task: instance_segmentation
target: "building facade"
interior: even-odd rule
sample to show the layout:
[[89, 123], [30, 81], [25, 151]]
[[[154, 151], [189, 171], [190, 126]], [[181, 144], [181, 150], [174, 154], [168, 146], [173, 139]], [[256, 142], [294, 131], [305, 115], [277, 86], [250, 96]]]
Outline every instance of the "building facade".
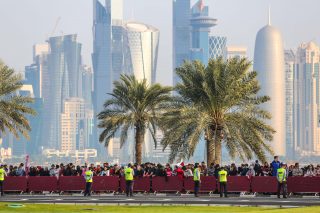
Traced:
[[191, 5], [190, 0], [174, 0], [173, 3], [173, 59], [173, 85], [177, 85], [178, 79], [175, 73], [175, 69], [181, 65], [185, 60], [189, 60], [190, 51], [191, 45], [191, 34], [190, 17], [191, 19], [190, 7]]
[[220, 57], [221, 57], [225, 58], [226, 52], [227, 45], [226, 47], [227, 42], [227, 38], [223, 36], [210, 36], [209, 39], [209, 58], [212, 59], [216, 59]]
[[284, 52], [281, 34], [278, 30], [269, 24], [258, 31], [256, 38], [254, 54], [254, 70], [258, 72], [258, 79], [261, 86], [260, 95], [267, 95], [272, 99], [264, 104], [263, 108], [271, 113], [272, 118], [268, 123], [276, 130], [273, 141], [271, 143], [271, 147], [276, 155], [284, 156], [286, 155], [285, 148], [285, 131], [286, 133], [285, 124], [285, 86], [284, 54]]
[[319, 55], [320, 53], [319, 46], [312, 42], [300, 44], [296, 54], [295, 84], [294, 82], [295, 89], [294, 108], [295, 113], [294, 124], [294, 129], [297, 131], [295, 135], [295, 145], [298, 153], [303, 156], [318, 155], [320, 154], [320, 125], [319, 121], [320, 109], [320, 93], [319, 95], [320, 87], [319, 67], [320, 61]]
[[228, 59], [236, 57], [237, 58], [247, 58], [247, 47], [241, 46], [227, 46], [226, 49], [226, 56], [224, 56]]
[[295, 61], [295, 52], [292, 50], [285, 50], [284, 53], [285, 64], [286, 86], [286, 157], [289, 159], [295, 159], [295, 151], [294, 136], [293, 119], [294, 115], [293, 113], [294, 107], [293, 103], [294, 95], [294, 83]]

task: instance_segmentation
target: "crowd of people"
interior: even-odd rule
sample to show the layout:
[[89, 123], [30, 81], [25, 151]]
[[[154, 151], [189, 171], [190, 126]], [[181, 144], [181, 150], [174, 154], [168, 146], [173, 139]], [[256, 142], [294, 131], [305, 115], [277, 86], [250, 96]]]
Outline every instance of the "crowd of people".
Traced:
[[[83, 176], [88, 169], [92, 169], [94, 176], [117, 176], [122, 177], [124, 174], [125, 167], [117, 164], [112, 165], [108, 163], [104, 163], [101, 165], [94, 165], [94, 164], [79, 166], [72, 163], [65, 165], [61, 163], [56, 165], [52, 164], [50, 168], [39, 166], [31, 166], [27, 168], [22, 162], [19, 166], [7, 165], [3, 165], [7, 175], [10, 176], [57, 176], [55, 177], [64, 176]], [[177, 176], [182, 179], [185, 177], [193, 177], [194, 164], [189, 164], [181, 163], [173, 165], [167, 164], [166, 165], [150, 163], [145, 163], [140, 165], [136, 164], [133, 164], [134, 176], [138, 177], [171, 176]], [[227, 170], [229, 176], [276, 176], [277, 169], [282, 165], [276, 156], [272, 163], [265, 162], [262, 166], [257, 160], [251, 164], [242, 164], [238, 166], [234, 163], [226, 166]], [[287, 176], [320, 176], [320, 165], [315, 166], [311, 164], [306, 166], [300, 167], [298, 162], [293, 165], [287, 166]], [[218, 173], [222, 167], [218, 164], [212, 164], [208, 166], [203, 161], [201, 164], [201, 176], [214, 176], [218, 177]]]

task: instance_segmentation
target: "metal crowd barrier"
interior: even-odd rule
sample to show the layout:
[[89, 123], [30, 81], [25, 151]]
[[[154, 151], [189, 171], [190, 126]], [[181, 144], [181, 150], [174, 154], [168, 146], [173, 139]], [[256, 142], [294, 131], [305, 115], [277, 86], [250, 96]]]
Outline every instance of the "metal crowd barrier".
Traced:
[[[53, 192], [65, 192], [69, 191], [76, 192], [82, 192], [85, 188], [85, 179], [81, 176], [62, 176], [58, 178], [54, 177], [46, 177], [42, 176], [30, 177], [15, 177], [7, 176], [3, 184], [5, 192], [15, 191], [18, 192], [42, 192], [46, 191]], [[158, 177], [148, 178], [150, 177], [135, 178], [133, 191], [138, 192], [173, 192], [186, 193], [193, 192], [194, 188], [193, 177], [185, 178], [182, 180], [175, 176], [173, 177]], [[260, 176], [248, 178], [247, 176], [228, 176], [228, 192], [242, 192], [265, 193], [275, 193], [277, 190], [277, 181], [275, 177], [262, 177]], [[297, 193], [320, 193], [320, 177], [288, 177], [288, 192]], [[126, 187], [124, 178], [120, 178], [115, 176], [94, 176], [93, 181], [92, 192], [124, 192]], [[212, 193], [219, 190], [219, 185], [215, 177], [206, 176], [201, 178], [200, 192], [205, 193]]]

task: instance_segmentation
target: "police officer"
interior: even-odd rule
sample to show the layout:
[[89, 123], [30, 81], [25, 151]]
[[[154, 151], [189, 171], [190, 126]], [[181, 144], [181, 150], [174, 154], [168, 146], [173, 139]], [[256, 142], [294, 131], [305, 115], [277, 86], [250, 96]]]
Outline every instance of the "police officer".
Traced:
[[283, 198], [287, 198], [287, 177], [286, 164], [284, 163], [283, 162], [281, 166], [278, 170], [277, 168], [277, 173], [278, 187], [277, 194], [278, 198], [280, 198], [280, 194], [281, 188], [283, 191]]
[[218, 172], [220, 187], [220, 197], [224, 197], [223, 196], [224, 193], [225, 197], [229, 197], [227, 195], [227, 169], [226, 167], [222, 167], [220, 171]]
[[2, 164], [0, 167], [0, 186], [1, 196], [5, 195], [3, 193], [3, 184], [5, 177], [6, 173]]
[[201, 165], [200, 165], [197, 163], [196, 162], [193, 174], [194, 186], [194, 193], [195, 197], [198, 197], [199, 188], [200, 188], [201, 179], [200, 174], [201, 176]]
[[126, 168], [124, 172], [125, 172], [126, 189], [126, 195], [128, 198], [129, 194], [131, 196], [133, 196], [133, 184], [134, 174], [134, 170], [132, 169], [132, 165], [129, 163], [127, 168]]
[[86, 186], [84, 194], [84, 196], [91, 196], [91, 189], [93, 181], [93, 174], [92, 169], [94, 168], [89, 168], [85, 173]]

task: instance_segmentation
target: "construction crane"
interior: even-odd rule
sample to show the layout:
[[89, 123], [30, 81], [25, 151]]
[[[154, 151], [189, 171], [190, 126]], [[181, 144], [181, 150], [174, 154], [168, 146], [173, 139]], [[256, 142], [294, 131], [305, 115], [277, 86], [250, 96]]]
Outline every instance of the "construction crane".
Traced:
[[62, 17], [58, 17], [56, 21], [53, 29], [50, 35], [51, 38], [54, 34], [60, 22], [61, 18]]

